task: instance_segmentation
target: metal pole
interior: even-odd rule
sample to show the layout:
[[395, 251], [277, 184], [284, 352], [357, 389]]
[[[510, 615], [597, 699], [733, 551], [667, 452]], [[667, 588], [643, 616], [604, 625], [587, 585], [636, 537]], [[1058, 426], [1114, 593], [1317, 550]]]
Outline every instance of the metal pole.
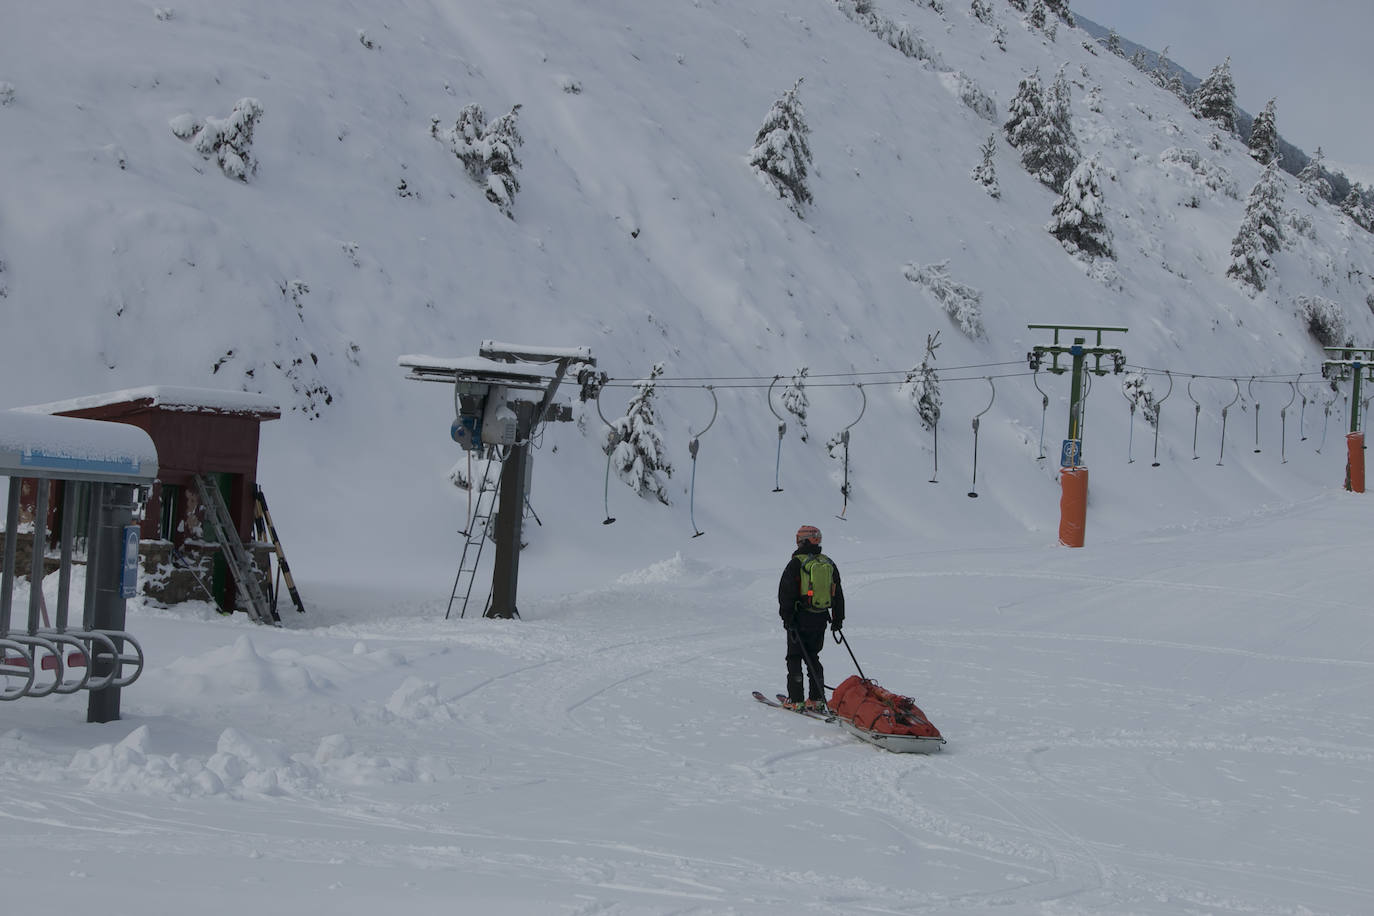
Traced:
[[16, 477], [9, 477], [3, 562], [2, 582], [0, 582], [0, 638], [7, 636], [10, 629], [17, 546], [19, 506], [21, 479]]
[[1081, 402], [1082, 398], [1084, 357], [1084, 337], [1075, 337], [1070, 352], [1073, 356], [1072, 369], [1068, 439], [1075, 440], [1080, 438], [1081, 428]]
[[516, 401], [520, 411], [517, 427], [520, 431], [517, 436], [527, 436], [510, 447], [510, 451], [503, 465], [499, 485], [499, 506], [495, 523], [495, 554], [491, 604], [484, 617], [507, 619], [519, 617], [516, 601], [518, 580], [521, 529], [523, 520], [524, 488], [528, 472], [529, 452], [530, 404]]
[[[88, 576], [95, 575], [94, 585], [88, 581], [87, 595], [94, 602], [87, 608], [93, 630], [120, 632], [125, 628], [126, 603], [121, 586], [122, 567], [120, 559], [125, 540], [125, 530], [133, 521], [137, 488], [128, 484], [106, 483], [98, 486], [93, 498], [97, 503], [98, 524], [90, 534], [91, 547], [88, 551]], [[112, 685], [89, 692], [87, 721], [93, 723], [114, 721], [120, 719], [120, 687]], [[118, 672], [119, 661], [113, 657], [107, 661], [98, 655], [92, 666], [92, 677], [101, 677]], [[123, 637], [110, 635], [117, 655], [123, 652]]]
[[1352, 404], [1350, 415], [1350, 432], [1354, 433], [1359, 431], [1360, 396], [1363, 367], [1359, 361], [1352, 363], [1353, 375]]

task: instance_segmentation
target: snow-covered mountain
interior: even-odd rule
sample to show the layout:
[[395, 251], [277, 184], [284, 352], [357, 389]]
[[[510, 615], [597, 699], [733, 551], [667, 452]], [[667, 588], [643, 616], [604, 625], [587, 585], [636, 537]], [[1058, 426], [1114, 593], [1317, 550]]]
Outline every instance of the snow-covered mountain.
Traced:
[[[151, 669], [125, 696], [126, 721], [94, 732], [45, 719], [70, 701], [23, 701], [0, 711], [2, 785], [29, 794], [35, 769], [57, 785], [34, 813], [0, 800], [22, 830], [5, 855], [28, 875], [109, 874], [93, 845], [74, 868], [45, 865], [83, 825], [116, 836], [144, 805], [120, 801], [120, 818], [86, 820], [84, 798], [142, 792], [168, 835], [130, 838], [119, 854], [186, 854], [185, 882], [217, 881], [218, 844], [175, 821], [216, 825], [270, 891], [236, 888], [215, 899], [303, 903], [367, 843], [420, 900], [475, 880], [470, 912], [817, 912], [1007, 910], [1359, 912], [1371, 897], [1356, 864], [1371, 850], [1351, 824], [1368, 802], [1370, 640], [1357, 600], [1362, 514], [1341, 489], [1349, 405], [1320, 381], [1321, 350], [1303, 308], [1317, 302], [1358, 346], [1374, 339], [1374, 237], [1282, 175], [1284, 243], [1257, 295], [1225, 276], [1249, 192], [1262, 173], [1244, 147], [1078, 29], [1035, 29], [1005, 1], [928, 0], [723, 2], [377, 0], [367, 4], [186, 2], [12, 4], [0, 29], [0, 378], [7, 407], [153, 384], [253, 390], [279, 400], [284, 417], [263, 427], [262, 481], [312, 612], [273, 633], [193, 609], [133, 609]], [[453, 392], [406, 379], [400, 355], [474, 356], [482, 340], [590, 349], [613, 382], [538, 442], [521, 582], [525, 622], [442, 621], [468, 505], [449, 472], [467, 459], [449, 438]], [[846, 757], [838, 742], [735, 706], [742, 685], [780, 684], [781, 638], [770, 603], [792, 533], [801, 522], [820, 523], [856, 597], [851, 629], [870, 675], [917, 698], [955, 741], [940, 765]], [[1080, 157], [1097, 157], [1114, 260], [1077, 260], [1045, 229], [1060, 195], [1027, 174], [1001, 128], [1019, 81], [1036, 71], [1047, 88], [1063, 70]], [[1026, 352], [1052, 340], [1037, 324], [1128, 327], [1104, 337], [1163, 402], [1158, 441], [1111, 373], [1092, 380], [1083, 435], [1092, 476], [1086, 550], [1057, 551], [1059, 445], [1067, 427], [1068, 377], [1028, 370]], [[666, 507], [607, 477], [602, 435], [658, 363], [659, 429], [674, 465]], [[764, 115], [797, 82], [809, 129], [811, 202], [795, 214], [748, 164]], [[449, 132], [472, 103], [492, 120], [515, 110], [521, 167], [508, 219], [455, 155]], [[942, 407], [937, 456], [902, 383], [937, 332]], [[920, 276], [962, 284], [982, 331], [968, 334]], [[371, 873], [336, 877], [364, 888], [341, 912], [408, 893]], [[251, 155], [220, 164], [210, 139], [251, 120]], [[805, 368], [807, 436], [778, 395]], [[971, 178], [991, 135], [999, 197]], [[301, 833], [271, 812], [282, 794], [311, 822]], [[849, 428], [849, 469], [825, 444]], [[822, 834], [830, 863], [803, 850], [810, 831]], [[503, 744], [502, 727], [529, 715], [522, 738]]]
[[[481, 339], [590, 348], [613, 379], [637, 379], [663, 361], [666, 378], [701, 377], [692, 387], [660, 391], [663, 435], [678, 455], [671, 510], [611, 489], [612, 512], [627, 523], [588, 534], [597, 551], [618, 554], [654, 534], [688, 533], [686, 434], [711, 415], [704, 380], [747, 377], [755, 387], [719, 391], [722, 415], [702, 443], [695, 506], [699, 526], [749, 542], [804, 512], [839, 512], [842, 470], [822, 446], [869, 405], [851, 433], [852, 529], [876, 534], [934, 528], [934, 520], [970, 510], [972, 419], [992, 393], [980, 376], [1017, 373], [1032, 345], [1050, 341], [1028, 323], [1116, 325], [1129, 363], [1185, 376], [1316, 376], [1322, 354], [1298, 313], [1299, 295], [1337, 302], [1357, 343], [1369, 338], [1374, 239], [1329, 206], [1314, 206], [1285, 178], [1290, 225], [1270, 288], [1252, 298], [1224, 275], [1247, 193], [1261, 171], [1240, 146], [1078, 30], [1059, 25], [1053, 40], [1004, 3], [983, 24], [962, 4], [880, 3], [867, 18], [848, 1], [795, 5], [692, 3], [668, 16], [633, 4], [374, 5], [354, 11], [187, 4], [173, 8], [28, 6], [9, 17], [3, 78], [14, 88], [3, 115], [0, 257], [6, 262], [6, 400], [18, 405], [149, 383], [244, 388], [278, 397], [288, 416], [265, 431], [264, 477], [284, 526], [320, 533], [299, 545], [300, 565], [448, 562], [459, 496], [444, 480], [459, 453], [448, 440], [449, 395], [402, 379], [399, 354], [473, 355]], [[1089, 403], [1087, 455], [1097, 493], [1111, 492], [1135, 525], [1180, 521], [1176, 513], [1224, 513], [1328, 484], [1339, 472], [1308, 457], [1274, 469], [1280, 407], [1293, 395], [1287, 384], [1257, 386], [1266, 453], [1252, 459], [1233, 418], [1233, 464], [1220, 485], [1186, 461], [1151, 471], [1124, 464], [1129, 414], [1115, 378], [1103, 378]], [[1058, 196], [1028, 176], [1003, 138], [995, 154], [1000, 200], [968, 177], [1022, 76], [1036, 69], [1047, 87], [1062, 66], [1071, 88], [1073, 125], [1082, 155], [1100, 157], [1117, 260], [1087, 270], [1043, 230]], [[1028, 375], [1000, 380], [979, 440], [981, 515], [992, 530], [1052, 528], [1057, 487], [1039, 455], [1041, 396]], [[583, 429], [551, 428], [531, 499], [550, 533], [574, 530], [604, 517], [599, 417], [585, 411]], [[765, 112], [797, 79], [811, 130], [813, 203], [799, 220], [762, 184], [745, 160]], [[520, 185], [511, 220], [500, 215], [430, 125], [450, 126], [471, 102], [495, 117], [518, 105]], [[225, 119], [244, 97], [261, 103], [247, 182], [233, 179], [173, 132], [185, 119]], [[939, 487], [930, 486], [931, 442], [896, 386], [938, 330], [946, 375]], [[770, 494], [778, 455], [766, 384], [807, 367], [812, 375], [808, 443], [789, 432], [780, 457], [785, 499]], [[951, 278], [980, 292], [983, 335], [970, 340], [903, 268], [944, 262]], [[1191, 405], [1179, 384], [1164, 409], [1161, 450], [1191, 458]], [[1203, 443], [1214, 449], [1231, 383], [1198, 381]], [[1045, 438], [1054, 452], [1067, 424], [1067, 383], [1041, 372], [1052, 399]], [[64, 36], [66, 55], [30, 54], [38, 35]], [[630, 390], [607, 388], [602, 410], [618, 417]], [[1152, 483], [1181, 497], [1161, 513]], [[872, 30], [907, 36], [905, 54]]]

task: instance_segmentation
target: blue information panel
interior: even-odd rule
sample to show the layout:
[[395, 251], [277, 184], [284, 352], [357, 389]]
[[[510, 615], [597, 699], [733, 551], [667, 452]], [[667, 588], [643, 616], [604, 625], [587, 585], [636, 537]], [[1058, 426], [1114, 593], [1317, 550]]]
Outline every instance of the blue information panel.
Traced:
[[123, 531], [123, 545], [121, 561], [120, 596], [126, 599], [136, 597], [137, 593], [139, 562], [139, 527], [135, 525], [126, 525]]
[[1082, 466], [1082, 439], [1065, 439], [1062, 444], [1061, 455], [1061, 467], [1068, 468]]

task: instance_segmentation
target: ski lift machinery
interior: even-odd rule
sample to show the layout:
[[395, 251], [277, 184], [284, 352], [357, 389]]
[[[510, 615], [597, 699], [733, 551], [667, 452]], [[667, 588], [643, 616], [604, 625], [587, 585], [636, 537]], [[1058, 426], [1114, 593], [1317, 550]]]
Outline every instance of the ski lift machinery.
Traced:
[[483, 616], [502, 618], [519, 617], [516, 605], [521, 527], [531, 471], [530, 441], [544, 422], [572, 420], [572, 408], [552, 402], [571, 366], [581, 367], [577, 377], [585, 393], [596, 381], [591, 370], [597, 365], [588, 347], [554, 348], [483, 341], [476, 357], [444, 358], [419, 355], [401, 356], [398, 362], [412, 380], [453, 384], [455, 416], [450, 428], [450, 435], [463, 450], [499, 455], [502, 465], [498, 485], [499, 506], [495, 521], [496, 554], [490, 605]]

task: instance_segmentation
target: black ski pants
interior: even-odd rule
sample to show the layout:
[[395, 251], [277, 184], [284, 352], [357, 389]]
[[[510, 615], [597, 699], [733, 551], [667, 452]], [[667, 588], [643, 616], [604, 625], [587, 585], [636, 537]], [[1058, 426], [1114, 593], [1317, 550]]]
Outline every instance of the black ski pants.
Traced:
[[[824, 672], [819, 657], [821, 650], [824, 646], [828, 615], [809, 611], [802, 611], [797, 614], [797, 622], [788, 632], [787, 653], [786, 657], [788, 698], [794, 702], [800, 702], [806, 699], [825, 702]], [[809, 686], [804, 686], [802, 670], [804, 660], [809, 676]]]

